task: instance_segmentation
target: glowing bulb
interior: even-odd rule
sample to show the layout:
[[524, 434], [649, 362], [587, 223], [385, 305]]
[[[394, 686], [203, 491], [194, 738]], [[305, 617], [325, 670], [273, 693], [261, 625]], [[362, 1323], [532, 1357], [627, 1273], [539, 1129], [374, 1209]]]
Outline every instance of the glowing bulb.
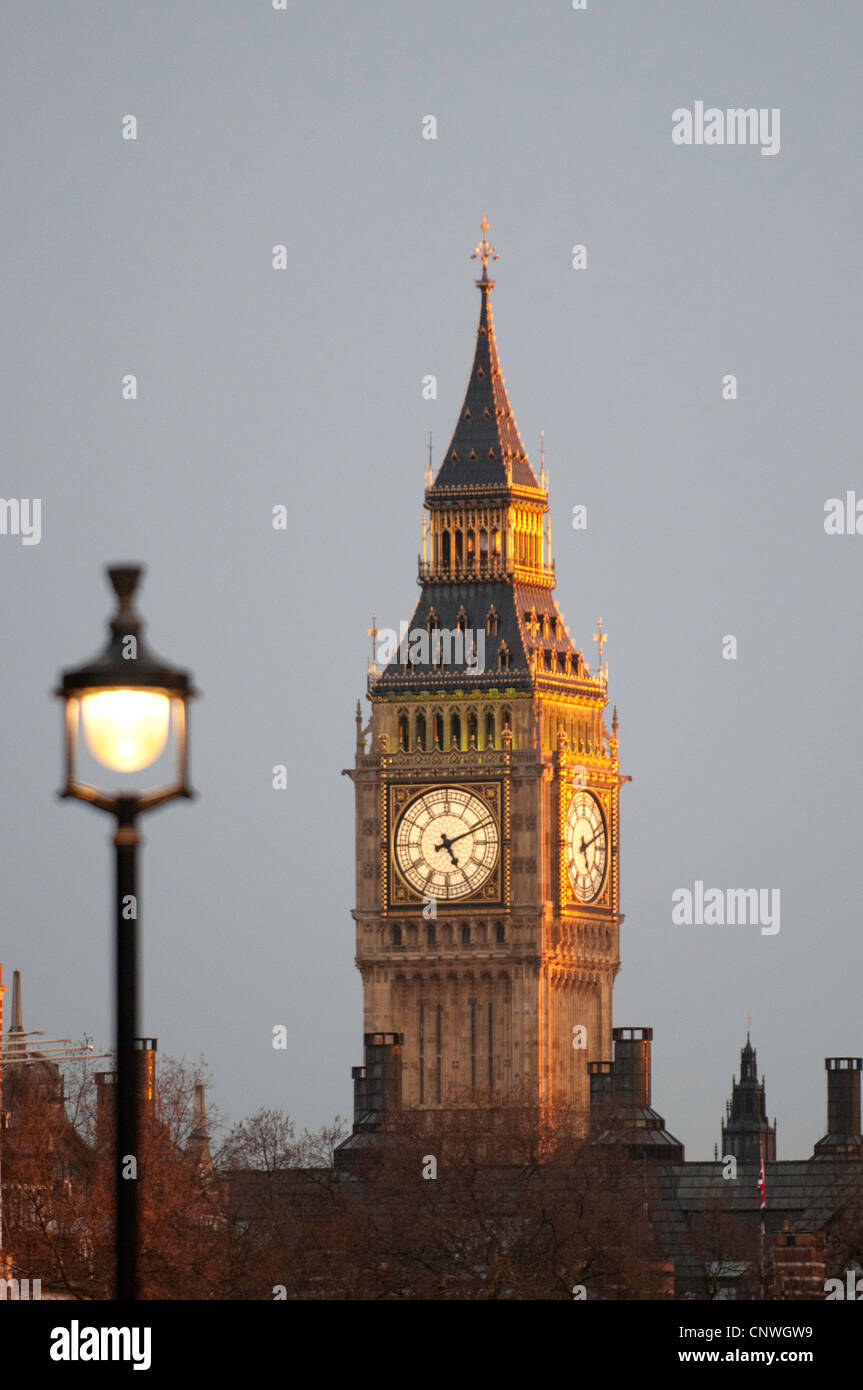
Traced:
[[134, 772], [142, 770], [156, 761], [166, 746], [169, 731], [170, 699], [162, 694], [130, 689], [112, 689], [84, 696], [81, 703], [81, 713], [87, 745], [95, 758], [109, 769], [120, 772]]

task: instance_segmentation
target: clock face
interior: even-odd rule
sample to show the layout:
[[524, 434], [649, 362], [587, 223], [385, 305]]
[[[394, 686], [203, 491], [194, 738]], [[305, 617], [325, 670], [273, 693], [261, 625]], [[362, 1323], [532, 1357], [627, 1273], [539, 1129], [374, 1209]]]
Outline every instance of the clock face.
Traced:
[[574, 894], [579, 901], [589, 903], [597, 897], [604, 883], [607, 861], [607, 834], [604, 816], [598, 800], [587, 790], [577, 790], [572, 796], [567, 810], [564, 833], [564, 843], [567, 871]]
[[395, 861], [403, 878], [417, 893], [443, 900], [461, 899], [478, 892], [493, 874], [498, 860], [500, 844], [499, 828], [491, 808], [486, 802], [465, 788], [452, 786], [435, 788], [420, 795], [409, 803], [397, 823], [394, 840]]

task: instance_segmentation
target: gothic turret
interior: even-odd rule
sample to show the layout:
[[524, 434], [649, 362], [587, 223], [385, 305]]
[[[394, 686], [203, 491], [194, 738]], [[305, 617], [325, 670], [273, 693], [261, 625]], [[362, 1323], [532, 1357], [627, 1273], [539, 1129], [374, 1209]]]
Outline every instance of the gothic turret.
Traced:
[[722, 1127], [722, 1154], [734, 1156], [738, 1161], [759, 1162], [762, 1157], [768, 1162], [776, 1159], [776, 1124], [770, 1125], [767, 1118], [764, 1079], [758, 1080], [756, 1054], [747, 1031], [746, 1043], [741, 1052], [740, 1081], [732, 1080], [732, 1097], [726, 1106], [726, 1119]]

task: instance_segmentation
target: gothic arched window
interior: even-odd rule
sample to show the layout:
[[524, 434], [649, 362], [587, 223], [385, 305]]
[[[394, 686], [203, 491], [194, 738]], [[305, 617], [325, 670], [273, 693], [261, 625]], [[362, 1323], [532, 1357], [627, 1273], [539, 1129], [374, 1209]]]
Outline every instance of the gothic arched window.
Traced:
[[497, 634], [499, 627], [499, 618], [493, 603], [489, 609], [486, 618], [486, 628], [489, 634]]
[[453, 748], [461, 748], [461, 720], [460, 715], [456, 712], [452, 712], [450, 719], [450, 746]]
[[444, 742], [444, 727], [443, 714], [439, 709], [433, 712], [433, 745], [435, 749], [443, 750]]
[[407, 711], [401, 711], [398, 716], [398, 745], [401, 750], [405, 751], [409, 751], [409, 721]]
[[502, 641], [498, 650], [498, 671], [509, 671], [511, 658], [509, 650], [505, 641]]
[[478, 744], [478, 721], [476, 709], [471, 709], [468, 714], [467, 725], [468, 746], [476, 748]]
[[462, 945], [470, 945], [471, 941], [471, 930], [469, 924], [462, 924], [461, 931], [461, 939]]
[[493, 750], [496, 744], [495, 716], [493, 710], [488, 709], [485, 714], [485, 747]]
[[426, 738], [427, 735], [425, 714], [420, 710], [416, 715], [415, 727], [416, 731], [416, 741], [415, 746], [417, 750], [425, 752], [427, 747]]

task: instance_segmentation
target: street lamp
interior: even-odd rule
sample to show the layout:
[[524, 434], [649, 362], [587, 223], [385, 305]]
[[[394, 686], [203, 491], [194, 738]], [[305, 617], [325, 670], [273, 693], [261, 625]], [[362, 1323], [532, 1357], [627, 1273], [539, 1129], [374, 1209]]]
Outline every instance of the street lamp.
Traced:
[[[109, 639], [103, 652], [81, 667], [64, 672], [56, 694], [65, 701], [65, 787], [58, 795], [80, 799], [116, 816], [116, 1029], [117, 1070], [116, 1180], [117, 1300], [136, 1299], [138, 1226], [137, 1211], [138, 1107], [135, 1047], [137, 1032], [137, 947], [138, 905], [137, 885], [138, 815], [175, 798], [194, 795], [187, 783], [188, 736], [185, 702], [195, 695], [189, 674], [157, 658], [142, 640], [142, 622], [133, 604], [142, 570], [141, 566], [115, 566], [106, 568], [119, 605], [109, 624]], [[82, 777], [80, 769], [85, 762], [121, 775], [127, 780], [118, 791], [108, 792]], [[136, 776], [146, 772], [156, 784], [145, 790], [135, 785]]]

